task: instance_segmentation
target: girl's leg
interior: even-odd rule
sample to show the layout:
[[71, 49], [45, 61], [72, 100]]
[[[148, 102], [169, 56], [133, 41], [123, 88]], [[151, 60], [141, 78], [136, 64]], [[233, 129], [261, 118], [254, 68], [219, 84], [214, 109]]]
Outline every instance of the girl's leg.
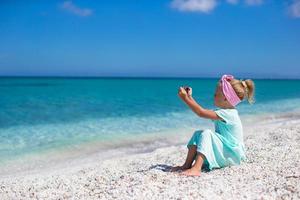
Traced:
[[204, 157], [205, 158], [203, 154], [198, 152], [197, 155], [196, 161], [195, 162], [191, 169], [184, 170], [181, 174], [189, 176], [199, 176], [201, 173], [201, 169], [204, 161]]
[[172, 173], [174, 171], [183, 170], [191, 168], [192, 164], [196, 157], [197, 153], [197, 149], [196, 145], [193, 145], [188, 148], [189, 149], [188, 152], [185, 163], [182, 166], [178, 166], [171, 168]]

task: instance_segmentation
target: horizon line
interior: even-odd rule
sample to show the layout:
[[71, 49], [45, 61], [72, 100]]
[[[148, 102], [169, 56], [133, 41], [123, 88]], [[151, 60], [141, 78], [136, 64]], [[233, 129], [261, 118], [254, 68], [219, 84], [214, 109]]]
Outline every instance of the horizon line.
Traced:
[[[77, 79], [95, 79], [99, 78], [108, 79], [218, 79], [221, 77], [217, 76], [93, 76], [81, 76], [71, 75], [67, 76], [63, 75], [0, 75], [0, 78], [56, 78]], [[299, 78], [293, 77], [259, 77], [251, 76], [247, 78], [262, 80], [300, 80], [300, 76]]]

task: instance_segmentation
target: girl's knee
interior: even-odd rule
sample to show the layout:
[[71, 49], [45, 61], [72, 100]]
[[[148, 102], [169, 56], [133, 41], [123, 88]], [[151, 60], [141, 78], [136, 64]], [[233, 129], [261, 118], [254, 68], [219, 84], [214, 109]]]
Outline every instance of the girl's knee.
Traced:
[[211, 130], [207, 129], [205, 131], [204, 129], [201, 133], [202, 136], [210, 136], [211, 134]]
[[201, 130], [195, 131], [193, 136], [198, 138], [200, 136], [204, 135], [208, 135], [212, 132], [208, 129], [204, 129], [206, 130]]

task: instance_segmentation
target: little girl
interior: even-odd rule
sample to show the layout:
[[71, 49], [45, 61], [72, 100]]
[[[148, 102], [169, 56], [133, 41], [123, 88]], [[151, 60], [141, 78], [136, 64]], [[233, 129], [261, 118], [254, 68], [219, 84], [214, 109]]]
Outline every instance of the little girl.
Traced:
[[243, 131], [241, 121], [235, 106], [243, 100], [247, 99], [249, 103], [253, 103], [254, 87], [253, 81], [249, 79], [243, 81], [235, 79], [232, 75], [223, 75], [217, 85], [214, 97], [214, 104], [219, 108], [215, 110], [208, 110], [199, 105], [193, 98], [190, 91], [182, 87], [179, 88], [179, 97], [199, 116], [213, 120], [215, 127], [215, 132], [208, 129], [195, 131], [187, 145], [188, 149], [188, 154], [185, 162], [182, 166], [172, 167], [171, 172], [182, 170], [181, 174], [191, 176], [200, 176], [201, 168], [203, 167], [211, 171], [214, 168], [219, 168], [231, 165], [238, 165], [243, 160], [245, 160], [245, 150], [243, 140]]

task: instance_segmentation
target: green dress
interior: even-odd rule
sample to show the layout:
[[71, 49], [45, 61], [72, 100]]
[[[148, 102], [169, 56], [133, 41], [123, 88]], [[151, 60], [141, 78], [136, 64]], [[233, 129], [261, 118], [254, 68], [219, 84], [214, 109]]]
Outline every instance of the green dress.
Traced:
[[203, 168], [210, 170], [214, 168], [221, 168], [226, 166], [235, 165], [240, 165], [241, 161], [246, 159], [245, 153], [245, 149], [243, 139], [243, 131], [242, 124], [236, 109], [217, 109], [215, 111], [218, 116], [224, 120], [213, 120], [215, 125], [215, 132], [209, 129], [203, 130], [199, 130], [195, 131], [187, 146], [196, 145], [197, 147], [197, 152], [202, 153], [205, 157]]

